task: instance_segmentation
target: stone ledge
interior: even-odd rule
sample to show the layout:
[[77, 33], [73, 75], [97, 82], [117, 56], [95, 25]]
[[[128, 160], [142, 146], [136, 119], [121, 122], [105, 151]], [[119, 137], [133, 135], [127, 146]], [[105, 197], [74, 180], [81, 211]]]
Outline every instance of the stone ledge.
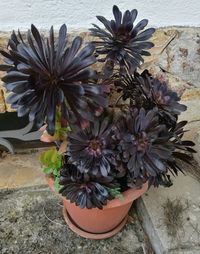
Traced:
[[[169, 188], [151, 188], [148, 193], [142, 196], [136, 203], [138, 214], [142, 222], [143, 227], [148, 235], [152, 245], [156, 254], [189, 254], [200, 254], [200, 244], [199, 240], [200, 234], [200, 198], [198, 194], [200, 193], [200, 183], [192, 177], [188, 176], [184, 176], [180, 174], [174, 181], [174, 185]], [[163, 207], [167, 199], [173, 201], [177, 199], [186, 204], [182, 216], [183, 224], [182, 228], [177, 229], [177, 236], [175, 237], [169, 234], [166, 226], [164, 222], [164, 209]]]
[[17, 154], [12, 155], [8, 154], [3, 155], [0, 159], [0, 169], [1, 173], [0, 182], [0, 189], [22, 188], [23, 187], [34, 186], [39, 185], [46, 184], [46, 181], [39, 161], [39, 157], [41, 153], [44, 149], [40, 149], [38, 150], [32, 151], [28, 153], [27, 150]]
[[2, 88], [0, 86], [0, 113], [5, 113], [6, 111], [6, 106], [4, 92]]

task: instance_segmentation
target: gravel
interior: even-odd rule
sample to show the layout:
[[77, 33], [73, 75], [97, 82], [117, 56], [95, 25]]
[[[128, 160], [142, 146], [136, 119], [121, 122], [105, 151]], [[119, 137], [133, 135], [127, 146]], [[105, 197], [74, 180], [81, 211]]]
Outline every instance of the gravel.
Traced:
[[108, 254], [148, 253], [152, 253], [149, 247], [148, 239], [144, 232], [133, 208], [130, 213], [129, 221], [123, 230], [115, 236], [109, 239], [97, 241], [85, 239], [75, 234], [68, 228], [63, 219], [62, 212], [62, 205], [56, 196], [45, 186], [38, 187], [32, 187], [14, 190], [0, 190], [0, 253], [3, 254], [54, 254], [54, 253], [59, 254], [77, 253], [86, 254]]

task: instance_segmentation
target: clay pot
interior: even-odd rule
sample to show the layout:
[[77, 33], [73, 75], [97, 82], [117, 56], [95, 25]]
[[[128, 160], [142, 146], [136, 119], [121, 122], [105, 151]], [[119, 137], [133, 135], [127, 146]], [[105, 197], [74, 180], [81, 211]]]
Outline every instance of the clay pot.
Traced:
[[46, 130], [42, 133], [42, 134], [40, 138], [40, 141], [47, 143], [51, 143], [57, 140], [52, 136], [48, 134]]
[[51, 191], [55, 193], [57, 196], [58, 197], [61, 199], [63, 198], [62, 195], [55, 191], [54, 185], [54, 181], [53, 177], [46, 175], [46, 179], [50, 189], [51, 189]]
[[96, 208], [90, 209], [82, 209], [74, 204], [70, 203], [70, 201], [64, 198], [63, 199], [64, 207], [63, 212], [65, 220], [68, 225], [71, 229], [73, 231], [79, 235], [86, 238], [95, 239], [102, 239], [110, 237], [114, 235], [120, 231], [126, 223], [128, 215], [128, 212], [134, 200], [141, 196], [141, 195], [147, 191], [148, 187], [148, 183], [145, 183], [141, 189], [132, 188], [128, 190], [123, 193], [124, 200], [115, 199], [108, 202], [108, 204], [101, 210]]
[[53, 177], [52, 177], [48, 175], [46, 175], [46, 178], [48, 185], [52, 192], [55, 192], [54, 184], [54, 180]]

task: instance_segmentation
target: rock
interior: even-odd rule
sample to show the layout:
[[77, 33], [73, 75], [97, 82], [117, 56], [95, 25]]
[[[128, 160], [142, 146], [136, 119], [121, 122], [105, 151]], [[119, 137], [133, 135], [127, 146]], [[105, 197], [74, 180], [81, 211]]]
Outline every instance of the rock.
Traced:
[[145, 57], [144, 58], [144, 64], [142, 65], [142, 69], [148, 68], [150, 66], [148, 65], [156, 64], [158, 61], [160, 56], [165, 49], [168, 45], [175, 37], [178, 32], [176, 29], [168, 29], [170, 30], [164, 29], [157, 29], [153, 36], [151, 40], [154, 44], [154, 47], [150, 49], [151, 56]]
[[6, 111], [6, 107], [4, 95], [3, 91], [0, 86], [0, 113], [4, 113]]
[[[196, 86], [200, 86], [200, 38], [199, 36], [200, 32], [200, 28], [182, 28], [176, 27], [174, 28], [163, 28], [157, 29], [152, 38], [152, 42], [156, 45], [150, 51], [152, 55], [149, 57], [145, 57], [145, 63], [140, 67], [143, 69], [148, 68], [152, 74], [164, 79], [164, 80], [168, 81], [170, 87], [177, 92], [180, 96], [186, 91]], [[83, 46], [87, 41], [91, 41], [93, 39], [89, 32], [80, 30], [81, 31], [75, 31], [70, 33], [69, 38], [69, 42], [78, 34], [83, 37]], [[0, 47], [5, 49], [10, 33], [1, 32], [0, 35]], [[3, 106], [5, 105], [0, 103], [0, 111], [14, 111], [9, 105]], [[97, 62], [93, 67], [98, 70], [101, 70], [102, 64]], [[44, 35], [48, 35], [47, 31], [43, 31]], [[2, 63], [2, 57], [0, 57], [0, 63]], [[6, 98], [7, 93], [3, 94]], [[3, 71], [0, 76], [4, 75]]]
[[184, 92], [181, 97], [181, 98], [183, 101], [196, 100], [200, 99], [200, 88], [193, 87], [193, 88], [186, 90]]
[[199, 121], [200, 119], [199, 108], [200, 110], [200, 100], [196, 100], [198, 99], [194, 100], [182, 101], [180, 102], [187, 106], [187, 110], [185, 112], [181, 112], [183, 113], [179, 116], [179, 121], [186, 120], [189, 122], [195, 121]]
[[165, 49], [161, 55], [160, 53], [159, 61], [159, 65], [166, 71], [177, 76], [190, 83], [200, 87], [200, 71], [199, 73], [200, 65], [200, 28], [181, 28], [177, 30], [178, 32], [176, 36]]
[[194, 88], [193, 86], [193, 88], [185, 90], [182, 95], [181, 98], [181, 103], [185, 104], [187, 106], [187, 110], [180, 115], [179, 118], [180, 122], [182, 120], [186, 120], [190, 123], [191, 122], [200, 121], [200, 116], [199, 112], [200, 106], [200, 88]]
[[184, 80], [179, 77], [167, 72], [163, 72], [163, 71], [159, 65], [152, 63], [154, 64], [150, 65], [148, 69], [151, 74], [156, 78], [163, 82], [163, 81], [167, 83], [170, 89], [171, 89], [176, 92], [180, 96], [182, 96], [184, 92], [193, 88], [193, 86]]
[[199, 113], [200, 105], [200, 88], [191, 88], [193, 89], [184, 90], [186, 91], [182, 94], [181, 101], [181, 102], [187, 106], [187, 111], [183, 112], [179, 117], [179, 121], [185, 120], [189, 121], [185, 128], [187, 131], [184, 135], [184, 139], [188, 139], [194, 141], [196, 145], [194, 149], [198, 152], [194, 154], [194, 158], [199, 162], [200, 165], [200, 131], [199, 133], [200, 127], [200, 111]]
[[45, 149], [40, 149], [36, 150], [29, 150], [19, 152], [13, 155], [9, 154], [6, 153], [3, 157], [0, 158], [0, 167], [1, 171], [0, 184], [0, 189], [2, 188], [6, 189], [24, 187], [39, 185], [46, 184], [46, 180], [39, 161], [39, 157], [41, 153]]
[[194, 132], [194, 139], [195, 145], [196, 143], [195, 150], [198, 152], [195, 154], [194, 155], [195, 160], [199, 163], [200, 166], [200, 123], [199, 121], [199, 125], [197, 129], [196, 128], [196, 132]]

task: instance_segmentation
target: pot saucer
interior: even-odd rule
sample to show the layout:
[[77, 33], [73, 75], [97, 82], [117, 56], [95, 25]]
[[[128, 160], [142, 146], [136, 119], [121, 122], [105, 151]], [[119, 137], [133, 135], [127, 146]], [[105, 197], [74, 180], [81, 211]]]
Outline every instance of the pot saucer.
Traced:
[[112, 230], [108, 232], [102, 233], [93, 233], [85, 231], [78, 226], [72, 219], [65, 208], [64, 206], [63, 208], [63, 213], [65, 221], [71, 230], [82, 237], [90, 239], [94, 239], [97, 240], [109, 238], [113, 236], [119, 232], [124, 226], [126, 223], [128, 216], [128, 215], [124, 218], [120, 224]]

